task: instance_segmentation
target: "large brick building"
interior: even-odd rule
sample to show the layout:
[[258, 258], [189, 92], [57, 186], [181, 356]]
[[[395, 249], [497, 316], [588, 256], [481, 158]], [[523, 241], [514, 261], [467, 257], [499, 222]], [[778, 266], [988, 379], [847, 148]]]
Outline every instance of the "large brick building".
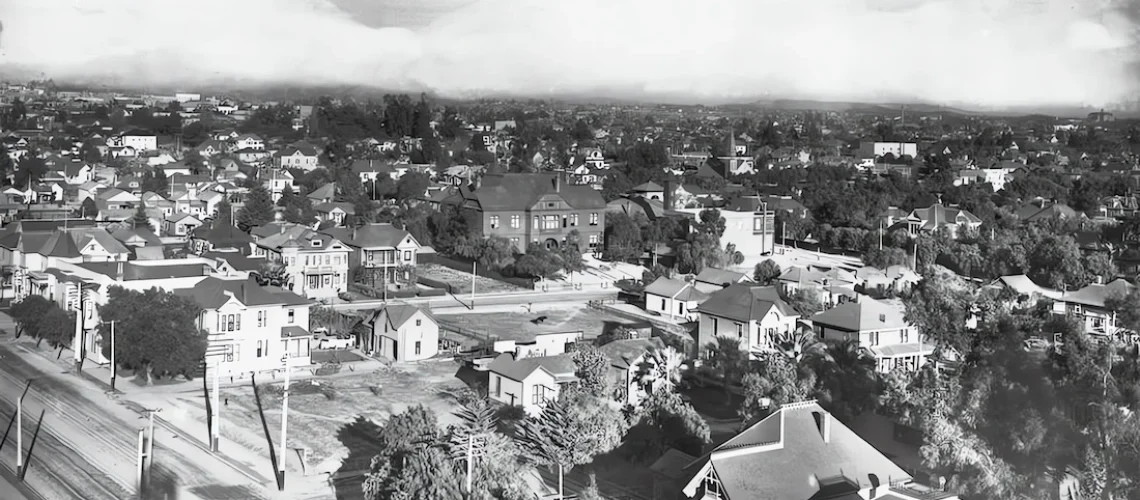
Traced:
[[475, 230], [485, 237], [497, 236], [509, 239], [523, 253], [529, 243], [541, 243], [551, 247], [559, 245], [571, 231], [578, 230], [584, 250], [601, 248], [605, 224], [606, 203], [599, 192], [589, 187], [570, 184], [557, 173], [505, 174], [485, 174], [473, 189], [464, 187], [455, 195], [447, 199], [442, 203], [457, 206], [473, 215], [468, 219], [475, 224]]

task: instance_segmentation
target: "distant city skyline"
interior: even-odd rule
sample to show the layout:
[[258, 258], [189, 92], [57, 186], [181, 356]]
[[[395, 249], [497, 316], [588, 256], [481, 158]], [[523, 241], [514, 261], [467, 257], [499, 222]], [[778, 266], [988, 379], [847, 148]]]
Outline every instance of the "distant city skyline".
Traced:
[[1137, 79], [1135, 22], [1118, 2], [938, 0], [889, 0], [793, 2], [785, 0], [581, 0], [553, 2], [533, 0], [200, 0], [1, 0], [0, 74], [17, 67], [62, 80], [123, 86], [263, 85], [358, 85], [413, 92], [426, 91], [445, 97], [587, 95], [717, 103], [783, 98], [832, 101], [919, 102], [981, 107], [1104, 106], [1136, 101]]

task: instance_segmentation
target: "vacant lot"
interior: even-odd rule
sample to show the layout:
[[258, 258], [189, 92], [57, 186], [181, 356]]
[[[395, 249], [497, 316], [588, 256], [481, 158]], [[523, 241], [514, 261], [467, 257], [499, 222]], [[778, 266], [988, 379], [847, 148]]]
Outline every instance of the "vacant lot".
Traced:
[[[483, 338], [495, 336], [502, 340], [528, 341], [533, 339], [536, 334], [544, 333], [582, 331], [584, 338], [592, 339], [617, 326], [632, 326], [637, 322], [579, 305], [558, 307], [544, 306], [540, 308], [536, 305], [529, 313], [526, 305], [520, 305], [518, 311], [485, 313], [449, 314], [436, 314], [437, 320], [446, 328], [459, 329], [468, 336]], [[540, 316], [547, 317], [540, 325], [533, 321]]]
[[[455, 293], [470, 294], [472, 287], [472, 274], [455, 270], [450, 268], [434, 264], [424, 264], [417, 269], [417, 273], [421, 276], [445, 282], [453, 286]], [[524, 290], [512, 284], [483, 277], [475, 276], [475, 284], [476, 294], [485, 293], [496, 293], [518, 291]]]
[[[385, 368], [366, 374], [323, 380], [309, 380], [293, 383], [289, 401], [289, 447], [309, 449], [308, 467], [314, 472], [355, 471], [368, 468], [369, 451], [378, 428], [390, 415], [404, 411], [408, 407], [421, 404], [435, 411], [442, 427], [456, 421], [452, 413], [456, 407], [454, 395], [466, 386], [456, 377], [460, 365], [447, 361]], [[224, 435], [253, 449], [268, 453], [267, 442], [252, 387], [223, 389], [222, 396], [228, 400], [222, 411], [224, 422], [222, 429]], [[266, 422], [276, 446], [280, 431], [281, 403], [280, 391], [282, 384], [279, 379], [259, 381], [259, 391]]]

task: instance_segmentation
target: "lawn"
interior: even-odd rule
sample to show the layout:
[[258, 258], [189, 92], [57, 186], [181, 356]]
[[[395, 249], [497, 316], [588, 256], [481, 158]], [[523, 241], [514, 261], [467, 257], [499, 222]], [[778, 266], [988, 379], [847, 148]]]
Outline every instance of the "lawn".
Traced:
[[[592, 339], [617, 326], [633, 326], [639, 322], [586, 307], [576, 305], [571, 307], [534, 307], [531, 312], [527, 312], [527, 306], [521, 304], [518, 311], [486, 313], [435, 314], [442, 327], [460, 328], [469, 336], [481, 338], [496, 336], [501, 340], [531, 341], [536, 334], [547, 333], [583, 331], [583, 338]], [[541, 324], [536, 324], [532, 321], [540, 316], [547, 316]]]
[[[367, 469], [372, 438], [378, 429], [377, 424], [413, 405], [422, 404], [435, 411], [442, 427], [457, 421], [452, 414], [456, 407], [453, 394], [466, 386], [455, 376], [460, 368], [458, 364], [448, 361], [382, 368], [371, 373], [325, 380], [315, 379], [294, 383], [290, 393], [289, 406], [289, 424], [290, 448], [304, 447], [309, 449], [308, 467], [318, 472], [333, 471], [352, 471]], [[267, 451], [265, 437], [252, 386], [224, 389], [222, 396], [227, 399], [222, 434], [253, 449]], [[274, 440], [278, 439], [281, 410], [281, 380], [259, 381], [259, 393], [267, 425]]]
[[[470, 294], [472, 287], [472, 274], [455, 270], [447, 267], [434, 264], [424, 264], [417, 268], [417, 274], [421, 276], [451, 284], [456, 294]], [[517, 291], [522, 291], [523, 289], [512, 284], [476, 275], [475, 280], [476, 294], [485, 293], [497, 293]]]

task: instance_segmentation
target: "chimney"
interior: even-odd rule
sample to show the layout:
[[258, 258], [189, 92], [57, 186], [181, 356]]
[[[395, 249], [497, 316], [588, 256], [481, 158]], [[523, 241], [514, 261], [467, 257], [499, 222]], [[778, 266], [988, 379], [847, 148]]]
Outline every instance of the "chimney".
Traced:
[[286, 230], [285, 225], [283, 224], [279, 224], [279, 232], [280, 234], [284, 234]]
[[674, 181], [670, 179], [664, 182], [663, 204], [664, 210], [674, 210], [673, 204], [674, 189]]
[[352, 239], [355, 241], [357, 238], [358, 230], [358, 226], [356, 226], [354, 225], [352, 233]]
[[557, 173], [555, 176], [553, 181], [554, 185], [554, 190], [556, 193], [560, 192], [561, 184], [561, 173]]
[[124, 275], [124, 263], [121, 261], [117, 262], [116, 275], [116, 281], [120, 282], [123, 281]]

